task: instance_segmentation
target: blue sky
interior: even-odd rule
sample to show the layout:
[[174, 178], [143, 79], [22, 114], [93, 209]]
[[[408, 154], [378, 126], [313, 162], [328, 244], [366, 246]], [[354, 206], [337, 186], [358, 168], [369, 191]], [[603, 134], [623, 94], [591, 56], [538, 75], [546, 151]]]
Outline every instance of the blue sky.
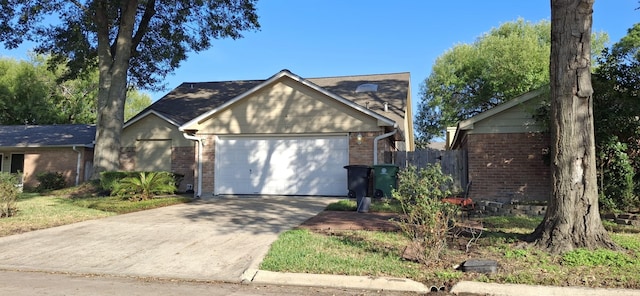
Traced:
[[[210, 50], [196, 54], [192, 53], [173, 74], [166, 77], [167, 92], [150, 93], [154, 101], [182, 82], [194, 82], [257, 79], [266, 79], [280, 70], [287, 69], [303, 77], [317, 77], [405, 72], [410, 72], [414, 111], [419, 99], [419, 92], [422, 81], [429, 76], [433, 62], [447, 50], [460, 43], [472, 43], [477, 37], [502, 24], [522, 18], [531, 22], [550, 19], [550, 0], [491, 0], [487, 1], [469, 0], [429, 1], [423, 0], [303, 0], [295, 1], [273, 0], [258, 1], [258, 12], [262, 30], [254, 32], [246, 32], [243, 39], [217, 41]], [[596, 0], [594, 5], [593, 32], [608, 32], [612, 43], [617, 42], [634, 23], [640, 22], [639, 0]], [[29, 46], [23, 46], [11, 51], [0, 48], [0, 55], [24, 59]]]

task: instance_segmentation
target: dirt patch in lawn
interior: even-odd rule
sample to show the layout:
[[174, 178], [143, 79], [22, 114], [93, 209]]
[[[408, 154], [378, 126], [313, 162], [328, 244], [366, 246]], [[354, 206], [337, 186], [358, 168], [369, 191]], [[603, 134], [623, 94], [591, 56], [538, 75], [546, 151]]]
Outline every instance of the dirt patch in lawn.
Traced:
[[354, 211], [324, 211], [302, 223], [298, 228], [308, 229], [314, 231], [329, 231], [352, 230], [387, 231], [399, 231], [400, 229], [395, 221], [398, 221], [398, 214], [392, 213], [373, 212], [361, 213]]

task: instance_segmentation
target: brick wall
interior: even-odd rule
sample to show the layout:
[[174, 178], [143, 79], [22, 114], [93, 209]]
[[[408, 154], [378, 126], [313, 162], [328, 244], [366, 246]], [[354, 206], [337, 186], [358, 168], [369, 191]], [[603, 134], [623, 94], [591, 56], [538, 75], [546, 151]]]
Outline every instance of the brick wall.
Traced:
[[[362, 143], [358, 145], [357, 140], [358, 132], [349, 133], [349, 165], [373, 165], [374, 142], [374, 138], [384, 133], [382, 132], [361, 132], [362, 138]], [[378, 141], [378, 163], [384, 163], [384, 152], [390, 151], [391, 147], [389, 143], [389, 137]]]
[[507, 201], [512, 199], [521, 200], [548, 200], [551, 194], [551, 177], [550, 168], [544, 161], [543, 152], [549, 145], [549, 139], [548, 135], [533, 133], [506, 133], [504, 134], [470, 134], [467, 139], [468, 157], [468, 170], [469, 178], [472, 183], [470, 197], [474, 199], [483, 199]]
[[195, 145], [190, 147], [172, 147], [172, 153], [171, 168], [172, 172], [184, 175], [184, 178], [180, 185], [178, 189], [181, 193], [187, 190], [187, 184], [191, 184], [193, 190], [197, 190], [197, 185], [194, 179], [194, 173], [196, 166], [196, 152]]
[[214, 191], [214, 185], [215, 157], [215, 136], [211, 135], [201, 135], [205, 138], [202, 156], [202, 195], [206, 197], [207, 196], [212, 196]]
[[[74, 151], [71, 147], [66, 148], [47, 148], [30, 150], [24, 153], [24, 185], [34, 187], [38, 185], [37, 175], [40, 173], [53, 172], [59, 172], [64, 176], [68, 186], [74, 186], [75, 182], [77, 170], [78, 152]], [[79, 178], [79, 182], [85, 182], [85, 160], [92, 154], [91, 151], [87, 152], [84, 148], [77, 148], [77, 150], [82, 152]]]

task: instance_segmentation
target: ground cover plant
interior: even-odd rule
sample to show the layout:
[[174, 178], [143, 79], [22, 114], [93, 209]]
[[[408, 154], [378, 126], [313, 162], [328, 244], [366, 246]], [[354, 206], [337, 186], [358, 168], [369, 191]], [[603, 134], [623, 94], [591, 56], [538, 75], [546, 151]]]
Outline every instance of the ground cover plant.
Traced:
[[191, 197], [176, 195], [158, 197], [142, 201], [132, 201], [127, 197], [107, 196], [101, 196], [98, 184], [86, 183], [79, 186], [52, 191], [42, 195], [38, 193], [21, 193], [15, 201], [17, 212], [11, 217], [0, 219], [0, 236], [4, 236], [88, 220], [95, 219], [126, 213], [172, 205], [191, 201]]
[[[403, 259], [402, 253], [412, 240], [401, 232], [349, 231], [314, 232], [306, 229], [296, 229], [283, 233], [272, 247], [259, 268], [272, 271], [371, 276], [384, 276], [408, 278], [421, 282], [428, 286], [450, 285], [463, 280], [503, 283], [568, 286], [609, 287], [640, 289], [640, 275], [637, 271], [640, 263], [640, 238], [637, 234], [640, 228], [631, 226], [618, 227], [607, 221], [606, 226], [613, 240], [621, 247], [622, 251], [598, 250], [592, 251], [580, 249], [560, 255], [553, 255], [535, 248], [524, 242], [524, 237], [533, 231], [541, 221], [541, 217], [513, 216], [487, 216], [467, 218], [463, 221], [482, 222], [485, 229], [480, 238], [472, 243], [467, 251], [466, 246], [470, 238], [463, 233], [456, 236], [451, 231], [447, 238], [447, 247], [442, 250], [437, 260], [432, 260], [427, 264]], [[492, 259], [498, 261], [498, 271], [492, 274], [468, 273], [457, 270], [455, 266], [469, 259]], [[393, 201], [374, 200], [369, 210], [392, 207]], [[346, 200], [329, 206], [328, 209], [356, 210], [347, 205], [355, 201]]]

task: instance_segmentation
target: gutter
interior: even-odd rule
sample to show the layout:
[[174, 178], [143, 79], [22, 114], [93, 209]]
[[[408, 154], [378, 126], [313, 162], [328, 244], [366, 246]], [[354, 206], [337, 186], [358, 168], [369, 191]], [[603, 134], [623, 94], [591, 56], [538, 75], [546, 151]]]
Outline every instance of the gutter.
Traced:
[[373, 164], [376, 165], [378, 164], [378, 141], [385, 138], [392, 136], [397, 133], [398, 129], [397, 128], [397, 123], [393, 125], [394, 129], [392, 132], [391, 132], [380, 135], [374, 138], [374, 147], [373, 151], [374, 155], [373, 154], [374, 158]]
[[198, 143], [197, 164], [197, 168], [196, 172], [197, 176], [197, 190], [194, 190], [194, 194], [196, 198], [197, 198], [201, 197], [202, 193], [202, 152], [204, 144], [202, 138], [187, 134], [188, 133], [183, 133], [183, 134], [186, 139], [195, 141]]
[[75, 182], [75, 186], [78, 186], [79, 184], [79, 180], [81, 167], [82, 157], [81, 159], [82, 151], [77, 150], [75, 145], [73, 146], [72, 147], [73, 151], [77, 152], [77, 160], [76, 171]]

